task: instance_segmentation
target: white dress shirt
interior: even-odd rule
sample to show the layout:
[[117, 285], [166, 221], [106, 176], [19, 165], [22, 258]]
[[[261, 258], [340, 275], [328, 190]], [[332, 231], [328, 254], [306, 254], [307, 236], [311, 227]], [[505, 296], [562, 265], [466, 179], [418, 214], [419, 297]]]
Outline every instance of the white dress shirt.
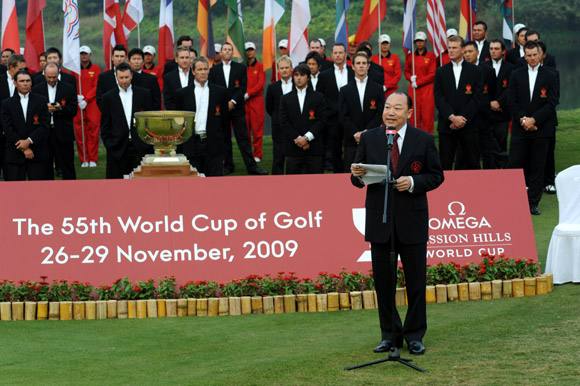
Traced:
[[[402, 154], [404, 139], [406, 134], [407, 124], [405, 123], [402, 128], [398, 130], [398, 136], [397, 143], [399, 150], [399, 161], [400, 159], [400, 155]], [[411, 184], [408, 190], [408, 191], [412, 193], [414, 188], [414, 180], [412, 176], [409, 176], [410, 180], [410, 184]]]
[[[296, 90], [300, 109], [300, 112], [303, 113], [304, 106], [306, 94], [307, 92], [307, 87], [305, 87], [302, 89], [297, 88]], [[314, 139], [314, 135], [309, 131], [303, 135], [308, 139], [309, 142], [313, 140]]]
[[25, 95], [18, 93], [20, 96], [20, 101], [22, 108], [25, 122], [26, 122], [27, 112], [29, 100], [29, 93]]
[[[57, 87], [57, 85], [53, 86], [50, 86], [47, 82], [49, 104], [50, 103], [55, 103]], [[53, 115], [54, 114], [50, 113], [50, 118], [51, 116], [50, 123], [52, 125], [54, 125], [54, 120]]]
[[225, 80], [226, 88], [230, 87], [229, 86], [229, 80], [231, 69], [231, 61], [228, 62], [222, 61], [223, 65], [223, 71]]
[[195, 80], [194, 82], [195, 87], [194, 89], [196, 106], [195, 125], [195, 134], [202, 136], [205, 136], [207, 132], [207, 122], [209, 99], [209, 89], [207, 80], [203, 86]]
[[367, 83], [368, 79], [368, 76], [361, 80], [355, 77], [356, 81], [356, 84], [358, 92], [360, 105], [361, 107], [361, 111], [364, 110], [364, 96]]
[[122, 104], [126, 120], [129, 130], [129, 137], [131, 140], [131, 130], [132, 108], [132, 102], [133, 94], [132, 87], [130, 84], [126, 91], [121, 87], [119, 87], [119, 94]]
[[479, 41], [475, 40], [475, 42], [477, 46], [478, 50], [478, 54], [477, 61], [479, 62], [480, 57], [482, 53], [485, 42], [485, 40]]
[[9, 96], [11, 97], [14, 95], [15, 87], [14, 81], [12, 77], [8, 71], [6, 71], [7, 77], [7, 81], [9, 89]]
[[178, 68], [178, 70], [181, 86], [183, 88], [187, 87], [189, 83], [189, 76], [190, 72], [189, 69], [185, 70], [185, 71], [180, 68]]
[[347, 85], [348, 81], [348, 73], [346, 63], [343, 67], [341, 71], [338, 66], [334, 63], [334, 72], [336, 80], [336, 84], [339, 91], [341, 87]]
[[492, 60], [492, 64], [495, 71], [496, 77], [499, 75], [499, 72], [501, 68], [502, 63], [502, 59], [500, 57], [500, 59], [496, 61], [497, 60]]
[[315, 75], [311, 75], [310, 80], [314, 91], [316, 91], [317, 84], [319, 79], [320, 72], [319, 72]]
[[292, 90], [293, 85], [292, 78], [290, 78], [286, 81], [282, 79], [281, 80], [281, 86], [283, 95], [285, 95], [292, 91]]
[[456, 90], [459, 86], [460, 78], [461, 77], [462, 65], [464, 61], [463, 59], [458, 63], [452, 61], [452, 66], [455, 80]]
[[533, 97], [533, 93], [538, 73], [538, 69], [540, 68], [540, 65], [538, 65], [534, 68], [528, 65], [529, 86], [530, 92], [530, 101], [531, 101]]

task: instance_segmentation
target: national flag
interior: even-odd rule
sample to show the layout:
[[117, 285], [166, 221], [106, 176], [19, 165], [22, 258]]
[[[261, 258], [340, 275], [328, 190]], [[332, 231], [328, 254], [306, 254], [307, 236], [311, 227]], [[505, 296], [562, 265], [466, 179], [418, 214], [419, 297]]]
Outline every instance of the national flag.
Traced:
[[122, 22], [125, 39], [128, 40], [130, 34], [142, 21], [144, 17], [143, 5], [142, 0], [127, 0], [125, 4], [124, 13], [123, 12]]
[[311, 20], [309, 0], [292, 0], [291, 21], [289, 39], [289, 52], [294, 66], [303, 61], [309, 52], [308, 31], [308, 26]]
[[[379, 27], [379, 23], [383, 20], [386, 14], [386, 9], [387, 7], [386, 0], [376, 0], [365, 0], [360, 22], [356, 34], [356, 41], [361, 42], [369, 39]], [[380, 16], [378, 15], [380, 10]]]
[[20, 53], [19, 31], [18, 28], [17, 14], [15, 0], [2, 0], [2, 19], [1, 32], [2, 40], [1, 45], [2, 49], [9, 48], [13, 49], [16, 53]]
[[81, 71], [80, 56], [80, 44], [79, 29], [80, 31], [79, 17], [78, 0], [63, 0], [64, 25], [63, 26], [63, 68], [67, 69], [72, 72], [80, 76]]
[[476, 21], [476, 17], [477, 9], [476, 0], [460, 0], [460, 6], [459, 35], [467, 41], [472, 40], [472, 28]]
[[507, 47], [512, 45], [513, 37], [512, 31], [513, 31], [513, 0], [500, 0], [500, 10], [502, 17], [502, 36]]
[[103, 13], [104, 20], [103, 39], [103, 49], [105, 64], [105, 68], [110, 69], [111, 67], [111, 62], [112, 48], [116, 45], [122, 45], [127, 46], [125, 36], [123, 32], [119, 0], [104, 0], [103, 4], [104, 8]]
[[285, 11], [284, 0], [265, 0], [264, 9], [263, 36], [263, 46], [262, 59], [264, 71], [271, 69], [275, 60], [276, 44], [276, 25], [282, 17]]
[[45, 49], [45, 43], [43, 21], [43, 10], [46, 6], [46, 0], [29, 0], [27, 10], [26, 27], [25, 48], [24, 55], [28, 69], [33, 72], [38, 72], [40, 68], [39, 60], [39, 56]]
[[226, 40], [233, 45], [233, 56], [239, 58], [243, 58], [245, 41], [243, 25], [242, 7], [241, 0], [224, 0], [227, 8], [227, 26], [228, 24]]
[[334, 38], [336, 43], [342, 43], [346, 48], [348, 45], [348, 33], [347, 14], [349, 7], [349, 0], [336, 0], [336, 21], [335, 34]]
[[173, 0], [160, 0], [159, 28], [158, 43], [158, 63], [161, 68], [161, 72], [167, 60], [173, 58], [174, 54], [174, 47], [173, 49], [174, 42], [173, 7]]
[[197, 28], [200, 35], [200, 55], [212, 59], [215, 55], [214, 41], [211, 14], [211, 7], [217, 3], [217, 0], [198, 0]]
[[413, 52], [414, 35], [416, 31], [416, 0], [404, 0], [404, 6], [403, 29], [403, 48], [407, 50], [407, 52]]
[[447, 48], [446, 25], [444, 4], [444, 0], [427, 0], [427, 7], [426, 16], [428, 37], [432, 44], [434, 53], [438, 58]]

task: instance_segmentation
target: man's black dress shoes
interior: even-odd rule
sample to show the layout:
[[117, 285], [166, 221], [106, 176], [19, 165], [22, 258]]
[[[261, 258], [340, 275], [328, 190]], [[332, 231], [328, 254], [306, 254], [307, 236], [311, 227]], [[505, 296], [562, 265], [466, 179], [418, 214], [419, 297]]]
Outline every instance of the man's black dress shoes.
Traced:
[[378, 353], [389, 352], [391, 348], [393, 345], [392, 341], [388, 340], [381, 340], [379, 344], [375, 347], [373, 351], [376, 353]]
[[422, 355], [425, 353], [426, 349], [424, 345], [421, 341], [409, 341], [408, 344], [409, 353], [413, 355]]
[[539, 206], [534, 205], [530, 207], [530, 213], [533, 215], [540, 215], [541, 213], [538, 207]]
[[248, 170], [248, 174], [253, 175], [268, 175], [269, 173], [264, 169], [259, 166], [256, 165], [256, 166]]

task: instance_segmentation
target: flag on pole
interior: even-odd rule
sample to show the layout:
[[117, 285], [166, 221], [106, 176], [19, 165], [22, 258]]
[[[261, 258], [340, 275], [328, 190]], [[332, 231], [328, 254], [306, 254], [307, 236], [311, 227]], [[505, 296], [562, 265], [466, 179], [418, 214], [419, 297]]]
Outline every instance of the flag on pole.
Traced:
[[513, 4], [512, 0], [500, 0], [500, 11], [503, 19], [502, 24], [502, 36], [507, 47], [511, 46], [513, 39], [513, 33], [512, 35], [513, 27], [513, 20], [512, 16], [513, 10]]
[[346, 48], [348, 45], [348, 35], [347, 14], [349, 7], [349, 0], [336, 0], [336, 23], [335, 34], [334, 38], [336, 43], [342, 43]]
[[476, 0], [460, 0], [460, 6], [459, 35], [467, 41], [472, 40], [472, 28], [476, 21], [476, 17], [477, 9]]
[[174, 36], [173, 13], [173, 0], [160, 0], [159, 28], [158, 43], [158, 62], [160, 67], [163, 68], [167, 60], [173, 58], [174, 53]]
[[200, 55], [212, 59], [215, 55], [214, 41], [211, 14], [211, 7], [217, 3], [217, 0], [198, 0], [197, 28], [200, 35]]
[[444, 0], [427, 0], [427, 7], [426, 16], [428, 37], [432, 44], [434, 53], [438, 57], [447, 49], [446, 36], [446, 25], [444, 5]]
[[72, 72], [80, 76], [81, 72], [80, 55], [79, 19], [78, 0], [63, 0], [64, 25], [63, 26], [63, 68], [67, 69]]
[[29, 0], [27, 10], [26, 27], [25, 48], [24, 55], [28, 69], [33, 72], [38, 72], [40, 68], [39, 60], [39, 56], [45, 49], [45, 45], [43, 21], [43, 10], [46, 6], [46, 0]]
[[103, 15], [104, 19], [103, 40], [103, 46], [105, 65], [107, 69], [111, 69], [111, 62], [112, 48], [116, 45], [121, 44], [126, 47], [126, 40], [123, 32], [119, 0], [104, 0], [103, 4], [104, 8]]
[[276, 40], [276, 35], [275, 30], [277, 24], [282, 17], [285, 11], [284, 0], [265, 0], [263, 30], [263, 46], [262, 59], [264, 71], [271, 69], [275, 60]]
[[123, 12], [122, 22], [125, 39], [128, 40], [130, 34], [142, 21], [144, 17], [143, 7], [142, 0], [127, 0], [125, 4], [124, 13]]
[[404, 6], [403, 29], [403, 48], [407, 50], [407, 52], [412, 52], [413, 50], [414, 35], [416, 30], [416, 0], [404, 0]]
[[245, 41], [243, 25], [242, 7], [241, 0], [224, 0], [227, 8], [227, 24], [228, 26], [226, 40], [233, 45], [233, 56], [239, 58], [243, 58]]
[[292, 0], [291, 21], [289, 39], [289, 52], [294, 66], [303, 61], [309, 52], [308, 35], [308, 26], [311, 20], [311, 17], [309, 5], [309, 0]]
[[2, 23], [1, 27], [2, 29], [1, 33], [2, 39], [2, 49], [9, 48], [13, 49], [16, 53], [20, 53], [19, 31], [18, 28], [17, 14], [15, 0], [2, 0]]
[[[356, 34], [356, 41], [361, 42], [369, 39], [379, 27], [379, 23], [383, 20], [386, 14], [386, 9], [387, 7], [386, 0], [365, 0], [360, 22]], [[379, 1], [384, 1], [384, 4], [379, 4]], [[379, 9], [380, 11], [380, 17], [379, 14]]]

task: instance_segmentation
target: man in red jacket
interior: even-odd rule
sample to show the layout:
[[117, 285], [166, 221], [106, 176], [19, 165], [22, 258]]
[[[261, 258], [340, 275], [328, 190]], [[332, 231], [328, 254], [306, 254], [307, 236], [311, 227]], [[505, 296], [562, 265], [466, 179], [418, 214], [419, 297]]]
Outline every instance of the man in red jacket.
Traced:
[[407, 52], [405, 66], [405, 77], [409, 81], [408, 94], [414, 98], [414, 108], [415, 112], [411, 118], [411, 125], [420, 128], [428, 133], [432, 133], [434, 128], [434, 82], [437, 63], [437, 59], [433, 53], [427, 51], [426, 44], [427, 37], [424, 31], [418, 31], [415, 35], [414, 70], [413, 72], [412, 54]]
[[[96, 102], [96, 91], [98, 78], [101, 72], [101, 68], [97, 65], [91, 62], [91, 48], [83, 45], [80, 49], [81, 71], [81, 76], [78, 99], [79, 111], [74, 119], [74, 127], [79, 159], [81, 163], [81, 167], [96, 167], [98, 162], [99, 132], [101, 114]], [[74, 74], [79, 84], [78, 75]]]
[[391, 44], [391, 40], [390, 35], [384, 34], [379, 36], [380, 52], [381, 57], [379, 61], [379, 54], [372, 56], [372, 61], [383, 66], [384, 72], [384, 78], [385, 98], [397, 91], [399, 82], [401, 78], [402, 73], [400, 60], [397, 54], [390, 52]]
[[163, 73], [158, 66], [154, 62], [156, 54], [156, 48], [150, 45], [146, 45], [143, 49], [144, 59], [143, 67], [142, 68], [142, 72], [152, 75], [156, 77], [161, 91], [163, 90]]
[[247, 61], [247, 89], [244, 97], [246, 101], [245, 105], [247, 126], [253, 154], [254, 158], [256, 162], [261, 162], [263, 155], [263, 140], [264, 118], [265, 113], [264, 108], [264, 95], [265, 75], [262, 64], [257, 61], [256, 56], [256, 45], [252, 42], [245, 42], [245, 53]]

